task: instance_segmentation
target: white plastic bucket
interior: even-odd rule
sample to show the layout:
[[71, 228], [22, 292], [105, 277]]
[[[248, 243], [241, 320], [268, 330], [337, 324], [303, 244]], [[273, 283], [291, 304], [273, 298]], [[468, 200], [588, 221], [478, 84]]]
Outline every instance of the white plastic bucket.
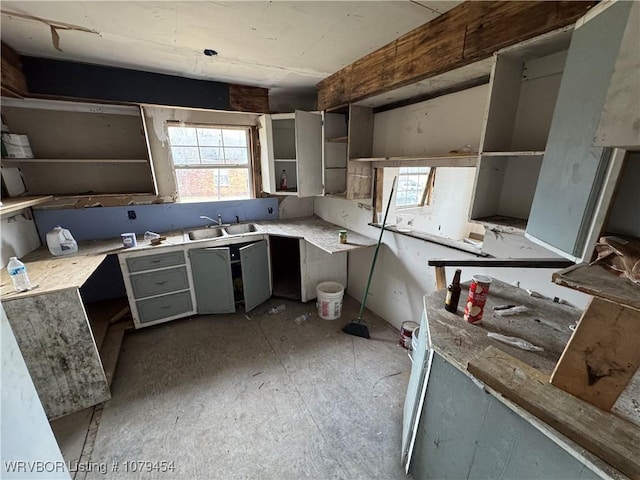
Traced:
[[329, 281], [318, 284], [316, 288], [317, 294], [317, 300], [318, 316], [325, 320], [334, 320], [340, 318], [342, 311], [342, 307], [344, 291], [344, 286], [337, 282]]

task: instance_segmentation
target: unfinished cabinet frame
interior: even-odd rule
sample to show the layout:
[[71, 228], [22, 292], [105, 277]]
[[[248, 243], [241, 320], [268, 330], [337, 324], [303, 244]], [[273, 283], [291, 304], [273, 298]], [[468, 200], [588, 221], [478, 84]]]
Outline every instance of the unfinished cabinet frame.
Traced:
[[136, 106], [106, 105], [47, 100], [23, 99], [8, 99], [2, 98], [3, 115], [12, 133], [27, 134], [35, 159], [2, 159], [3, 168], [19, 169], [28, 195], [49, 195], [156, 194], [155, 180], [146, 141], [140, 108]]
[[494, 54], [487, 105], [481, 141], [480, 154], [470, 215], [471, 220], [492, 224], [515, 226], [523, 230], [529, 215], [545, 150], [573, 27], [570, 26], [502, 50]]

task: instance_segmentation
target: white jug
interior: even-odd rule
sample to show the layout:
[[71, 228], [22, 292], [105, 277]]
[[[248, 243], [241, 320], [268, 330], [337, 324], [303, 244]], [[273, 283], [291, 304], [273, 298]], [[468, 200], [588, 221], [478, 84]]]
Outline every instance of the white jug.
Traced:
[[77, 243], [69, 231], [70, 230], [65, 229], [60, 226], [55, 226], [52, 231], [47, 233], [46, 238], [48, 248], [52, 255], [56, 256], [72, 254], [78, 251]]

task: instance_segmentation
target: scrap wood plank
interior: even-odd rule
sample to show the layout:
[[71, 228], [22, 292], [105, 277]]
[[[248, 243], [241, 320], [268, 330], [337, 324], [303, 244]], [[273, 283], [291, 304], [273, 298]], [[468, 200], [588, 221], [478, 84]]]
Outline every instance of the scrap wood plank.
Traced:
[[550, 384], [546, 375], [497, 348], [490, 346], [468, 364], [468, 371], [487, 385], [520, 406], [633, 479], [640, 479], [640, 428], [612, 414], [601, 410], [569, 394]]
[[551, 377], [552, 384], [606, 411], [610, 410], [640, 366], [640, 311], [595, 297], [585, 311], [566, 347]]

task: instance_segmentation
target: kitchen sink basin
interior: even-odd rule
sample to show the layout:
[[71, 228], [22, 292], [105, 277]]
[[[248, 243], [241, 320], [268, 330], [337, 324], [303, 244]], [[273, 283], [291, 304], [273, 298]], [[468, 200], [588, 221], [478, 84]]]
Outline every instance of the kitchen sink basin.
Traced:
[[224, 236], [225, 232], [223, 231], [222, 227], [217, 227], [213, 228], [202, 228], [193, 230], [186, 232], [188, 239], [192, 241], [211, 239], [220, 237]]
[[225, 232], [229, 235], [237, 235], [249, 233], [258, 231], [256, 225], [251, 223], [246, 223], [244, 224], [237, 224], [231, 225], [224, 227]]

